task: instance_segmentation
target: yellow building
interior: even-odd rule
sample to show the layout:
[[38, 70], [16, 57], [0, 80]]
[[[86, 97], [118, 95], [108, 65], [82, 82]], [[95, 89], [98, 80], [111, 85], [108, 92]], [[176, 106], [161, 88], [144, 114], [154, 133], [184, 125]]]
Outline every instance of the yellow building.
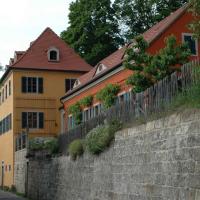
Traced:
[[[72, 86], [77, 77], [90, 70], [91, 66], [82, 59], [63, 41], [48, 27], [35, 41], [31, 43], [29, 48], [26, 52], [16, 51], [13, 59], [10, 60], [10, 63], [1, 79], [0, 100], [0, 167], [1, 165], [0, 181], [1, 185], [10, 186], [13, 184], [14, 170], [14, 157], [16, 136], [22, 133], [24, 130], [28, 130], [30, 137], [45, 136], [45, 137], [57, 135], [61, 131], [60, 122], [61, 118], [59, 109], [62, 105], [59, 98], [64, 95]], [[23, 138], [19, 141], [23, 144]]]

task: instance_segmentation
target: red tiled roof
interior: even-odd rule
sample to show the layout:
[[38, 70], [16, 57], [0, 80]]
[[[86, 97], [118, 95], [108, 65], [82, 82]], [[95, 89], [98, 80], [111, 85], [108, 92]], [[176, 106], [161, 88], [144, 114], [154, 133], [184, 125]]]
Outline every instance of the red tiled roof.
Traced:
[[[188, 4], [185, 5], [174, 12], [172, 14], [161, 21], [148, 30], [143, 34], [144, 39], [150, 44], [160, 36], [165, 30], [181, 16], [185, 13], [188, 7]], [[99, 75], [105, 74], [111, 69], [122, 64], [123, 60], [124, 54], [126, 50], [129, 45], [126, 45], [101, 61], [99, 63], [100, 63], [104, 64], [107, 68], [106, 70]], [[98, 67], [98, 64], [92, 70], [85, 74], [79, 77], [80, 85], [67, 93], [62, 99], [68, 96], [83, 87], [97, 78], [98, 76], [94, 76], [96, 71]]]
[[[68, 71], [87, 72], [93, 68], [87, 63], [71, 48], [61, 39], [49, 28], [46, 28], [40, 36], [33, 42], [32, 43], [27, 51], [22, 55], [10, 66], [11, 68], [30, 69], [56, 70], [61, 71]], [[60, 58], [58, 62], [52, 62], [48, 61], [47, 50], [52, 47], [56, 47], [59, 51], [59, 56]], [[18, 56], [21, 52], [16, 52]]]
[[169, 16], [163, 19], [163, 20], [156, 24], [151, 28], [144, 33], [143, 34], [144, 39], [148, 42], [151, 43], [156, 39], [173, 23], [181, 16], [185, 13], [188, 7], [188, 4], [185, 4], [185, 5], [169, 15]]

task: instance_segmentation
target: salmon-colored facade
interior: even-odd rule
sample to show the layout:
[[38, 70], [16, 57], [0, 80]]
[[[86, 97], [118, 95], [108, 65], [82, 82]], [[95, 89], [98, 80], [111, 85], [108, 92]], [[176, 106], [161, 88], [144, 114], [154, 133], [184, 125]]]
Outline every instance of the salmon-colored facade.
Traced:
[[[118, 96], [131, 91], [131, 87], [126, 84], [126, 80], [132, 73], [132, 71], [123, 68], [123, 64], [122, 66], [125, 51], [127, 47], [123, 47], [116, 52], [104, 59], [93, 69], [88, 73], [80, 77], [78, 86], [61, 98], [64, 105], [63, 115], [64, 117], [63, 122], [65, 127], [64, 132], [71, 128], [69, 125], [69, 119], [70, 115], [68, 111], [69, 106], [73, 105], [78, 101], [89, 95], [95, 96], [102, 88], [109, 84], [118, 84], [121, 88], [120, 92]], [[191, 31], [188, 28], [188, 24], [193, 20], [193, 16], [188, 11], [187, 6], [184, 6], [154, 26], [143, 34], [144, 39], [149, 43], [148, 53], [155, 54], [165, 46], [165, 38], [171, 35], [175, 35], [179, 44], [183, 42], [184, 35], [188, 36], [192, 35]], [[200, 45], [199, 41], [195, 41], [195, 54], [190, 57], [191, 60], [198, 59], [200, 50]], [[105, 70], [98, 74], [97, 73], [98, 69], [100, 65], [104, 66]], [[92, 107], [99, 103], [101, 103], [94, 99]]]

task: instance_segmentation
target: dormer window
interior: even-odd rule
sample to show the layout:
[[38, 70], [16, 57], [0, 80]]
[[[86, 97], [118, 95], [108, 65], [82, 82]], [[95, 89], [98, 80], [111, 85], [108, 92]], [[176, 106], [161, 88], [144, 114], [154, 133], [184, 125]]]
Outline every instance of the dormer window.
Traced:
[[107, 69], [107, 67], [103, 64], [99, 64], [98, 68], [97, 66], [96, 74], [94, 75], [97, 75], [103, 71]]
[[56, 48], [50, 48], [48, 51], [48, 60], [52, 62], [58, 62], [59, 60], [59, 50]]
[[74, 84], [73, 88], [75, 88], [80, 85], [80, 81], [77, 79]]

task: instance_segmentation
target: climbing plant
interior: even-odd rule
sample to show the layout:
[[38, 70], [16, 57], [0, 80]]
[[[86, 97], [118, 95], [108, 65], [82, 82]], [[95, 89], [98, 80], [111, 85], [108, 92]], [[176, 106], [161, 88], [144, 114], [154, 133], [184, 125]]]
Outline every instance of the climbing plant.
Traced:
[[136, 37], [131, 47], [127, 49], [124, 64], [125, 68], [132, 70], [133, 74], [127, 79], [127, 84], [132, 85], [133, 87], [133, 92], [138, 93], [143, 91], [158, 81], [169, 75], [175, 71], [179, 69], [179, 65], [186, 63], [188, 61], [191, 54], [187, 44], [186, 43], [178, 44], [175, 36], [172, 35], [165, 39], [165, 47], [158, 52], [157, 54], [153, 55], [147, 52], [149, 46], [142, 36]]
[[87, 96], [80, 100], [80, 105], [84, 107], [87, 107], [92, 105], [93, 100], [93, 96], [92, 95], [88, 95], [90, 96]]
[[109, 108], [110, 107], [115, 103], [115, 99], [117, 94], [120, 90], [120, 86], [119, 85], [109, 84], [105, 87], [105, 88], [101, 90], [96, 94], [96, 98], [101, 101], [102, 101], [103, 104], [105, 108]]
[[81, 123], [82, 119], [81, 107], [80, 102], [78, 102], [72, 105], [68, 108], [68, 112], [74, 116], [75, 124], [77, 125]]

